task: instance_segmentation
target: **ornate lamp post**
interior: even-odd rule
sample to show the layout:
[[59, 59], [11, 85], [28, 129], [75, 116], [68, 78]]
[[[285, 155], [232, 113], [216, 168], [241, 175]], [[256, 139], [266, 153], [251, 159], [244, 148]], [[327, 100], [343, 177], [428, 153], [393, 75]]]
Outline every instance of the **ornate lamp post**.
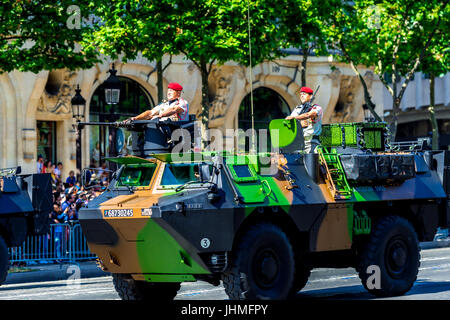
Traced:
[[114, 62], [112, 65], [112, 69], [109, 70], [110, 75], [108, 78], [104, 83], [105, 93], [105, 98], [106, 104], [110, 105], [114, 105], [119, 103], [120, 95], [121, 84], [120, 81], [116, 75], [117, 71], [114, 66]]
[[81, 131], [83, 127], [80, 123], [84, 117], [85, 111], [86, 101], [81, 95], [81, 90], [77, 84], [76, 95], [71, 99], [72, 109], [72, 117], [77, 121], [76, 128], [76, 167], [79, 173], [81, 173]]
[[[117, 120], [117, 116], [115, 114], [115, 108], [113, 107], [119, 103], [120, 97], [121, 83], [119, 79], [116, 75], [117, 71], [113, 62], [112, 67], [109, 71], [110, 75], [104, 83], [105, 96], [105, 100], [106, 104], [111, 105], [108, 121], [113, 122]], [[113, 157], [117, 156], [116, 147], [116, 133], [117, 129], [112, 127], [108, 127], [109, 135], [109, 156]], [[116, 164], [111, 162], [109, 166], [111, 170], [116, 170]]]

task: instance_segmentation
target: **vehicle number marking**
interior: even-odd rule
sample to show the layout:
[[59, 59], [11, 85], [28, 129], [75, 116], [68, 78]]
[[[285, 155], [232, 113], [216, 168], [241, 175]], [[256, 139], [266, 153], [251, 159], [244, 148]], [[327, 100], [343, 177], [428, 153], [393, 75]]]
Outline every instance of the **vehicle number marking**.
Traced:
[[206, 248], [205, 249], [209, 247], [210, 245], [210, 240], [208, 238], [204, 238], [201, 240], [201, 244], [202, 248]]
[[111, 209], [109, 210], [104, 210], [104, 217], [132, 217], [133, 215], [133, 210], [131, 209]]

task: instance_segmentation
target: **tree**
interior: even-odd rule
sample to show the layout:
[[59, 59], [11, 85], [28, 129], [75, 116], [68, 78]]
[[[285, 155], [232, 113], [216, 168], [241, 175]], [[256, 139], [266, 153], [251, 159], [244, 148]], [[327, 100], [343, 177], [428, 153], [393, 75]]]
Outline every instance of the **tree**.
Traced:
[[[228, 61], [234, 61], [246, 66], [254, 65], [265, 60], [275, 59], [281, 55], [278, 22], [280, 1], [271, 0], [257, 0], [246, 2], [238, 0], [188, 0], [184, 1], [178, 0], [173, 13], [174, 21], [180, 30], [176, 35], [174, 43], [177, 49], [193, 62], [200, 72], [202, 81], [202, 109], [201, 116], [203, 133], [208, 127], [209, 118], [210, 96], [208, 78], [214, 64], [222, 64]], [[250, 41], [249, 40], [249, 29], [251, 30]], [[203, 135], [203, 141], [208, 138]]]
[[282, 46], [286, 48], [291, 47], [300, 48], [303, 57], [302, 61], [301, 76], [301, 86], [306, 86], [306, 69], [308, 56], [313, 53], [317, 55], [327, 54], [326, 41], [322, 25], [322, 21], [320, 18], [320, 12], [321, 8], [320, 4], [312, 0], [287, 0], [279, 3], [282, 10], [279, 18], [281, 31], [280, 32], [283, 42]]
[[[395, 139], [401, 101], [408, 85], [413, 75], [417, 70], [425, 54], [441, 25], [445, 11], [449, 0], [442, 1], [436, 0], [424, 2], [418, 2], [410, 0], [383, 1], [359, 0], [348, 3], [343, 3], [338, 0], [330, 0], [325, 2], [329, 9], [327, 17], [327, 30], [333, 41], [333, 46], [341, 51], [339, 57], [350, 64], [358, 75], [364, 87], [367, 105], [370, 109], [374, 107], [369, 95], [363, 78], [357, 69], [357, 65], [373, 66], [375, 72], [392, 97], [393, 105], [393, 116], [390, 124], [391, 136]], [[390, 75], [391, 83], [385, 80], [385, 74]], [[396, 84], [401, 82], [400, 87]]]
[[77, 1], [75, 6], [72, 0], [31, 0], [27, 1], [3, 0], [0, 9], [0, 73], [14, 71], [12, 70], [38, 72], [42, 70], [49, 70], [67, 68], [71, 70], [89, 68], [98, 60], [96, 51], [87, 50], [79, 45], [85, 33], [89, 31], [89, 26], [83, 22], [81, 15], [89, 16], [89, 1]]
[[139, 53], [144, 57], [151, 61], [156, 61], [158, 101], [164, 100], [163, 91], [163, 72], [171, 62], [171, 57], [167, 64], [163, 67], [162, 62], [163, 56], [167, 54], [171, 56], [179, 53], [172, 44], [177, 32], [177, 27], [173, 24], [171, 14], [174, 5], [173, 1], [167, 0], [156, 1], [150, 0], [135, 1], [127, 0], [115, 1], [104, 0], [97, 1], [93, 7], [94, 12], [101, 20], [93, 26], [93, 31], [84, 41], [85, 46], [115, 59], [120, 56], [123, 62], [135, 59]]
[[432, 132], [432, 148], [435, 150], [439, 149], [439, 133], [437, 120], [435, 114], [435, 77], [442, 75], [450, 71], [450, 46], [448, 34], [448, 30], [450, 30], [450, 9], [447, 5], [444, 15], [442, 26], [436, 31], [436, 35], [425, 53], [422, 61], [419, 67], [419, 70], [429, 75], [430, 81], [430, 104], [428, 108], [431, 122]]
[[[91, 38], [87, 39], [86, 45], [114, 58], [121, 56], [125, 60], [135, 58], [139, 52], [150, 60], [161, 61], [163, 54], [184, 54], [187, 59], [191, 60], [200, 72], [202, 81], [202, 111], [200, 115], [202, 123], [202, 133], [208, 129], [210, 100], [208, 78], [214, 64], [222, 64], [228, 61], [233, 61], [246, 65], [250, 65], [248, 29], [248, 13], [250, 17], [250, 27], [252, 31], [251, 44], [252, 48], [251, 61], [254, 65], [266, 59], [273, 59], [281, 54], [276, 24], [277, 14], [276, 0], [259, 0], [248, 2], [237, 0], [164, 0], [160, 1], [144, 0], [139, 1], [125, 0], [111, 2], [105, 0], [97, 4], [96, 13], [103, 21], [94, 27], [95, 31]], [[204, 142], [206, 138], [203, 134]]]

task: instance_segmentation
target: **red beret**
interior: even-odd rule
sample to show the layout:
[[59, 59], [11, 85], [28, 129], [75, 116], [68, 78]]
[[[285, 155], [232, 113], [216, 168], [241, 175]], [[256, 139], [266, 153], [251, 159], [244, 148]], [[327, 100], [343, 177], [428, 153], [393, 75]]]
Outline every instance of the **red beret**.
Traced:
[[176, 83], [169, 83], [168, 88], [171, 89], [176, 90], [174, 91], [179, 91], [183, 90], [183, 88], [180, 84]]
[[310, 94], [314, 93], [313, 92], [313, 90], [311, 88], [307, 87], [302, 87], [300, 91], [300, 92], [304, 92]]

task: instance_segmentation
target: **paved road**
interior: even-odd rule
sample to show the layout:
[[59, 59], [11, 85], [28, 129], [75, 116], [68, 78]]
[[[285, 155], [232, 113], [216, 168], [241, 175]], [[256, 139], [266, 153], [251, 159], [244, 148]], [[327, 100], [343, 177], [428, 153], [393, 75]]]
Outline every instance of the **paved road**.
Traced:
[[[71, 283], [66, 280], [57, 281], [14, 284], [8, 284], [0, 287], [0, 300], [115, 300], [120, 299], [114, 289], [111, 276], [94, 278], [81, 279], [80, 283]], [[450, 248], [441, 248], [421, 251], [422, 259], [418, 279], [411, 291], [402, 297], [386, 298], [390, 300], [450, 300]], [[314, 269], [306, 287], [297, 295], [296, 299], [319, 299], [368, 300], [374, 298], [365, 291], [354, 269]], [[223, 300], [228, 299], [222, 286], [215, 287], [204, 282], [184, 283], [176, 298], [178, 300]]]

